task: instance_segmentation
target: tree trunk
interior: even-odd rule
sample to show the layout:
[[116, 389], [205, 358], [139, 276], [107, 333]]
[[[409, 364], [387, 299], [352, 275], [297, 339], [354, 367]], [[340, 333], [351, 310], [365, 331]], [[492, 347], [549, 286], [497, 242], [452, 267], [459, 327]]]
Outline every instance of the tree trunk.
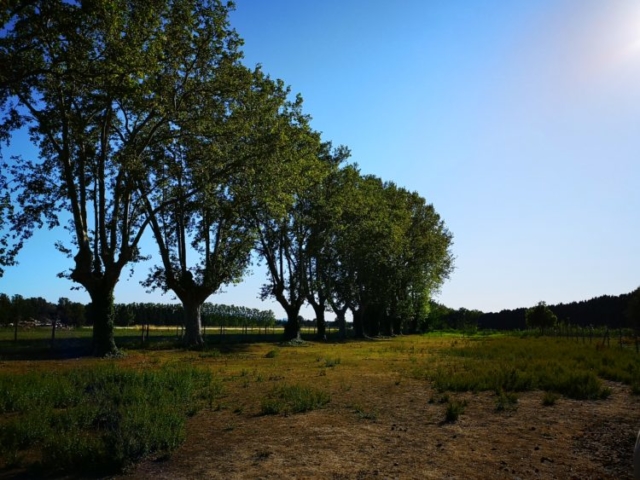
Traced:
[[186, 347], [197, 347], [203, 345], [201, 313], [202, 302], [190, 299], [183, 299], [182, 301], [185, 318], [185, 329], [184, 342]]
[[394, 324], [395, 319], [394, 316], [394, 310], [392, 309], [390, 313], [385, 313], [381, 308], [380, 319], [378, 323], [379, 327], [379, 334], [390, 337], [395, 335]]
[[395, 314], [393, 318], [392, 324], [393, 332], [394, 335], [402, 335], [403, 333], [403, 323], [404, 323], [402, 318], [399, 314]]
[[336, 317], [336, 321], [338, 325], [339, 333], [339, 338], [343, 340], [346, 339], [346, 317], [345, 319], [346, 308], [338, 310], [335, 311]]
[[326, 331], [325, 310], [324, 305], [312, 304], [316, 317], [317, 331], [316, 338], [319, 340], [326, 340]]
[[299, 309], [293, 308], [289, 308], [286, 310], [287, 314], [287, 322], [284, 327], [284, 341], [301, 340], [300, 331], [300, 323], [298, 318], [299, 314]]
[[115, 286], [106, 287], [102, 286], [89, 291], [92, 302], [93, 328], [93, 352], [95, 356], [102, 357], [113, 355], [118, 353], [114, 338], [114, 318], [115, 316], [113, 291]]
[[374, 309], [368, 309], [366, 313], [363, 313], [363, 317], [362, 322], [365, 336], [374, 337], [379, 336], [381, 332], [382, 314], [380, 309], [374, 307]]
[[353, 308], [352, 310], [354, 331], [355, 338], [359, 338], [360, 339], [365, 338], [364, 329], [364, 321], [363, 323], [364, 315], [364, 309], [362, 308], [357, 309]]

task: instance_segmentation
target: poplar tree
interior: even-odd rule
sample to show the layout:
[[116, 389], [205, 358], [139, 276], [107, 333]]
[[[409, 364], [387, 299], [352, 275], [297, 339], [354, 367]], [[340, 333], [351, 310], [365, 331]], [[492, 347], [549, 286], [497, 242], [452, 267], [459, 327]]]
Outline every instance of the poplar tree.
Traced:
[[60, 274], [85, 288], [92, 300], [94, 354], [101, 356], [117, 353], [113, 335], [113, 291], [125, 266], [143, 259], [138, 244], [153, 216], [149, 214], [190, 199], [199, 192], [197, 188], [180, 191], [149, 208], [148, 192], [162, 190], [165, 179], [148, 165], [160, 161], [155, 154], [170, 144], [180, 144], [183, 137], [211, 137], [216, 132], [211, 117], [225, 112], [229, 94], [233, 94], [241, 41], [228, 24], [229, 5], [213, 0], [99, 0], [86, 2], [58, 0], [35, 0], [2, 10], [4, 28], [0, 33], [0, 134], [5, 137], [18, 128], [26, 128], [39, 151], [38, 158], [14, 158], [2, 166], [11, 179], [16, 211], [11, 223], [20, 243], [28, 239], [36, 227], [65, 225], [70, 238], [56, 246], [72, 260], [71, 269]]

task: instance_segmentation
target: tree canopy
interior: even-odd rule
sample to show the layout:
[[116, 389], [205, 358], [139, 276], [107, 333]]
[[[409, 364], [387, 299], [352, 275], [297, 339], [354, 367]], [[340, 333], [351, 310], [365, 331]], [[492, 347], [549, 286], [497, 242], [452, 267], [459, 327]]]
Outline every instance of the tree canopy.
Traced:
[[[250, 69], [242, 64], [241, 40], [228, 21], [232, 5], [216, 0], [95, 0], [91, 2], [38, 0], [13, 3], [1, 10], [0, 70], [0, 140], [9, 140], [16, 129], [27, 129], [38, 150], [37, 158], [14, 157], [3, 163], [0, 178], [0, 229], [8, 218], [16, 238], [0, 237], [0, 267], [13, 264], [15, 254], [36, 228], [65, 226], [70, 236], [56, 247], [70, 258], [70, 269], [60, 274], [85, 288], [90, 295], [95, 354], [104, 355], [118, 352], [112, 335], [115, 315], [113, 292], [124, 268], [145, 258], [138, 245], [147, 230], [156, 240], [160, 258], [144, 285], [174, 292], [183, 304], [187, 345], [200, 345], [202, 304], [223, 285], [241, 280], [255, 251], [267, 268], [267, 279], [260, 296], [275, 298], [287, 312], [287, 338], [299, 336], [299, 310], [306, 301], [313, 306], [320, 326], [329, 306], [343, 322], [347, 307], [353, 311], [357, 335], [392, 334], [417, 329], [431, 296], [453, 270], [452, 236], [435, 210], [421, 195], [371, 175], [362, 175], [355, 165], [341, 165], [350, 156], [347, 147], [335, 148], [310, 126], [310, 116], [302, 110], [302, 96], [293, 97], [283, 81], [271, 79], [260, 67]], [[118, 313], [126, 323], [129, 312]]]
[[557, 317], [546, 304], [545, 302], [541, 301], [535, 306], [527, 310], [525, 315], [527, 326], [530, 328], [539, 328], [541, 333], [544, 334], [545, 329], [552, 328], [557, 324]]

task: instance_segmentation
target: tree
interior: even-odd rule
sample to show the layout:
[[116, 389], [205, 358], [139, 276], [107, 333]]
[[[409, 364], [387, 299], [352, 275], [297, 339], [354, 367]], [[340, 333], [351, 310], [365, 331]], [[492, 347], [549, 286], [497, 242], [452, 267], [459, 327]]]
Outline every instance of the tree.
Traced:
[[[273, 297], [279, 302], [287, 314], [284, 335], [286, 341], [300, 338], [299, 312], [307, 297], [305, 273], [308, 252], [306, 247], [310, 234], [309, 224], [301, 209], [296, 207], [308, 197], [309, 191], [328, 174], [328, 165], [321, 157], [323, 150], [319, 134], [309, 127], [309, 118], [301, 112], [302, 99], [298, 97], [278, 116], [277, 147], [266, 151], [259, 169], [245, 186], [251, 202], [250, 214], [252, 223], [257, 235], [256, 251], [267, 266], [267, 281], [261, 290], [261, 298]], [[266, 125], [268, 131], [273, 131], [273, 127]]]
[[[228, 84], [223, 94], [213, 98], [223, 105], [202, 102], [201, 110], [208, 107], [210, 114], [190, 124], [186, 122], [174, 125], [173, 130], [196, 131], [197, 135], [184, 134], [179, 143], [166, 144], [158, 155], [162, 160], [149, 165], [150, 169], [161, 167], [154, 175], [163, 178], [161, 190], [142, 192], [153, 232], [162, 257], [162, 267], [156, 267], [145, 284], [174, 292], [183, 303], [185, 315], [185, 343], [189, 346], [202, 345], [201, 312], [203, 303], [223, 285], [239, 281], [249, 265], [256, 234], [251, 214], [252, 199], [245, 186], [255, 181], [253, 172], [260, 170], [264, 172], [266, 163], [276, 161], [285, 165], [278, 157], [263, 156], [263, 151], [268, 148], [281, 149], [286, 148], [281, 139], [272, 135], [283, 127], [280, 116], [290, 108], [287, 99], [289, 91], [282, 83], [273, 81], [258, 68], [252, 72], [237, 64], [225, 67], [222, 73], [211, 72], [211, 81]], [[264, 182], [272, 180], [263, 173], [259, 181]], [[165, 198], [172, 197], [179, 199], [167, 205]], [[188, 260], [192, 254], [198, 259], [190, 265]], [[189, 191], [197, 192], [187, 199], [184, 193]], [[264, 124], [269, 125], [269, 135], [264, 134]]]
[[0, 169], [0, 279], [4, 273], [4, 267], [15, 265], [15, 257], [19, 250], [19, 245], [12, 245], [10, 241], [10, 233], [4, 231], [9, 222], [9, 218], [13, 211], [13, 207], [11, 201], [7, 179]]
[[640, 287], [630, 293], [628, 301], [627, 308], [625, 312], [630, 326], [636, 330], [636, 331], [640, 330]]
[[640, 330], [640, 286], [630, 294], [627, 306], [625, 313], [627, 320], [629, 324], [633, 329], [636, 341], [636, 352], [638, 352], [640, 347], [639, 348], [638, 338]]
[[432, 206], [416, 192], [410, 192], [387, 181], [383, 186], [381, 208], [387, 212], [383, 220], [386, 224], [385, 242], [381, 268], [388, 272], [385, 284], [378, 282], [379, 293], [377, 303], [377, 310], [383, 312], [379, 326], [386, 335], [399, 334], [406, 330], [413, 330], [415, 322], [410, 320], [424, 310], [424, 304], [450, 274], [453, 269], [453, 258], [450, 252], [452, 236]]
[[12, 321], [12, 305], [11, 298], [6, 294], [0, 292], [0, 325], [5, 327], [9, 325]]
[[[305, 267], [303, 279], [307, 302], [311, 305], [315, 313], [318, 339], [324, 339], [326, 334], [325, 313], [328, 309], [332, 299], [332, 289], [329, 276], [330, 266], [334, 261], [331, 249], [331, 242], [339, 227], [340, 213], [344, 199], [340, 187], [341, 170], [338, 166], [350, 156], [349, 150], [343, 146], [333, 149], [331, 143], [327, 142], [322, 147], [321, 159], [327, 165], [328, 173], [321, 182], [315, 183], [308, 191], [304, 198], [300, 198], [295, 207], [298, 217], [307, 224], [309, 233], [306, 244]], [[336, 307], [341, 338], [345, 337], [345, 318], [346, 306], [342, 311]]]
[[[24, 242], [36, 227], [57, 227], [63, 217], [72, 216], [67, 226], [72, 241], [57, 246], [73, 260], [73, 267], [63, 275], [85, 288], [91, 297], [94, 353], [101, 356], [118, 352], [113, 337], [113, 290], [125, 265], [142, 259], [138, 245], [150, 219], [144, 192], [162, 190], [163, 178], [147, 167], [156, 160], [152, 154], [187, 135], [198, 136], [197, 121], [214, 113], [207, 99], [224, 111], [225, 84], [211, 82], [212, 67], [226, 68], [237, 60], [240, 40], [228, 26], [227, 17], [230, 8], [215, 0], [100, 0], [79, 3], [62, 0], [35, 0], [12, 11], [3, 10], [7, 27], [0, 36], [0, 104], [3, 119], [0, 136], [20, 127], [29, 127], [32, 141], [39, 146], [40, 155], [37, 161], [18, 158], [8, 165], [19, 209], [12, 225]], [[179, 196], [165, 199], [166, 205], [187, 199], [196, 192], [184, 190]]]
[[429, 297], [449, 275], [453, 267], [453, 258], [450, 251], [452, 237], [433, 207], [416, 193], [409, 192], [389, 182], [384, 182], [377, 177], [360, 175], [355, 167], [345, 167], [341, 181], [345, 194], [341, 209], [339, 227], [335, 228], [328, 248], [332, 261], [327, 270], [327, 280], [334, 294], [329, 298], [336, 312], [345, 305], [353, 312], [355, 336], [402, 333], [405, 327], [415, 330], [418, 318], [423, 316]]
[[550, 309], [545, 302], [541, 301], [535, 306], [527, 310], [525, 315], [526, 323], [529, 328], [539, 328], [542, 335], [544, 335], [545, 329], [554, 327], [557, 322], [557, 317]]

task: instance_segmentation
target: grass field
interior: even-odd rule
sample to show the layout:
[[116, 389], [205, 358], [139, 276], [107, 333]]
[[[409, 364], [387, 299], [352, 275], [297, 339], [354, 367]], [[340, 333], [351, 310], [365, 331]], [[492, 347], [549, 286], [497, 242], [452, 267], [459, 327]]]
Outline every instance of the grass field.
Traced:
[[[8, 475], [54, 469], [81, 473], [117, 471], [148, 457], [129, 473], [136, 478], [210, 477], [279, 478], [295, 474], [307, 478], [367, 478], [381, 474], [403, 478], [439, 478], [457, 472], [463, 478], [513, 478], [512, 470], [522, 477], [588, 478], [630, 478], [630, 453], [640, 421], [640, 357], [633, 348], [608, 347], [561, 338], [502, 336], [463, 336], [448, 334], [331, 343], [309, 343], [300, 347], [281, 346], [274, 342], [220, 344], [196, 352], [173, 348], [141, 348], [132, 342], [123, 358], [106, 360], [83, 357], [68, 359], [56, 357], [35, 361], [0, 353], [0, 473]], [[70, 340], [87, 339], [85, 331], [65, 331]], [[25, 345], [40, 341], [34, 332], [23, 332]], [[297, 462], [286, 452], [295, 443]], [[601, 464], [590, 448], [604, 452]], [[11, 338], [0, 337], [0, 346], [11, 344]], [[509, 465], [509, 476], [502, 476], [503, 462]], [[161, 346], [166, 333], [156, 332]]]

